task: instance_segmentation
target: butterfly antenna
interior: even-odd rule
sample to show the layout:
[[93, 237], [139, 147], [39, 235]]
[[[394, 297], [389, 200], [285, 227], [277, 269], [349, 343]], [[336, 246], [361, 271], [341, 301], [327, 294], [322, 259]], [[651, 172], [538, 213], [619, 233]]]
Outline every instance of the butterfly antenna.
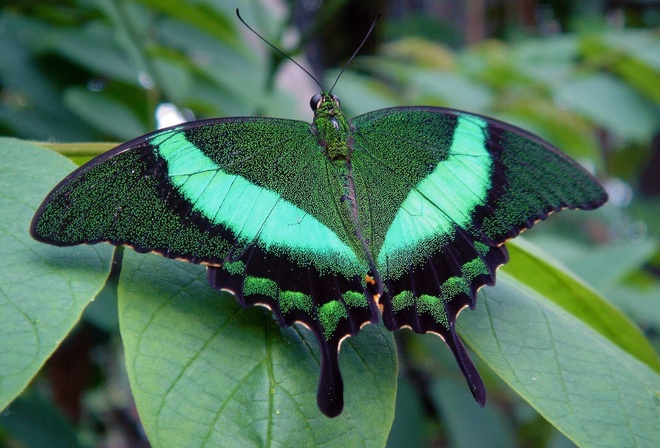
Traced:
[[245, 21], [241, 16], [237, 7], [236, 14], [238, 18], [242, 23], [245, 26], [254, 34], [274, 50], [281, 55], [292, 62], [297, 66], [304, 72], [313, 79], [318, 86], [323, 92], [323, 88], [319, 81], [306, 69], [292, 58], [288, 55], [275, 46], [262, 36], [249, 25]]
[[328, 94], [330, 94], [336, 85], [339, 79], [346, 69], [348, 67], [364, 45], [373, 31], [377, 22], [383, 14], [379, 14], [373, 21], [370, 27], [363, 40], [356, 50], [343, 67], [332, 86]]

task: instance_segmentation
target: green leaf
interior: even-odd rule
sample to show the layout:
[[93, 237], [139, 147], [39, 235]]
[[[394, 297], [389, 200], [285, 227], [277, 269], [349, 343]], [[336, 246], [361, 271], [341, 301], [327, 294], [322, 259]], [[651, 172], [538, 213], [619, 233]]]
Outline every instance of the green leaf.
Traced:
[[592, 66], [600, 66], [604, 69], [618, 75], [639, 91], [642, 95], [646, 96], [657, 104], [660, 104], [660, 54], [657, 35], [653, 30], [636, 30], [629, 29], [623, 30], [610, 31], [593, 35], [588, 35], [581, 39], [581, 48], [587, 63]]
[[407, 446], [416, 447], [424, 446], [427, 433], [426, 429], [425, 410], [419, 396], [418, 390], [413, 385], [410, 380], [408, 375], [402, 374], [399, 379], [396, 401], [396, 410], [395, 419], [388, 437], [387, 448], [394, 448]]
[[7, 432], [14, 440], [19, 440], [22, 446], [33, 448], [47, 448], [58, 447], [77, 448], [82, 446], [79, 440], [74, 425], [63, 414], [60, 408], [56, 407], [44, 394], [39, 394], [33, 387], [12, 402], [7, 411], [3, 413], [0, 419], [0, 432]]
[[230, 19], [223, 11], [209, 2], [189, 2], [183, 5], [178, 1], [170, 0], [139, 0], [137, 1], [155, 11], [172, 16], [183, 22], [187, 23], [204, 32], [228, 44], [238, 45], [238, 35], [234, 29], [234, 25], [235, 21], [232, 16]]
[[[576, 245], [572, 244], [573, 254], [571, 260], [567, 260], [566, 264], [572, 271], [603, 294], [607, 294], [610, 289], [622, 283], [628, 275], [640, 269], [652, 259], [653, 255], [658, 249], [658, 244], [650, 238], [638, 243], [631, 243], [622, 241], [596, 247], [582, 248]], [[546, 239], [552, 241], [551, 237]]]
[[485, 86], [473, 82], [463, 76], [447, 71], [437, 71], [417, 69], [410, 75], [410, 87], [417, 93], [418, 97], [414, 102], [424, 104], [435, 104], [447, 107], [455, 107], [473, 111], [484, 111], [490, 106], [493, 98], [492, 94]]
[[53, 49], [58, 53], [97, 75], [124, 82], [133, 85], [139, 85], [139, 69], [134, 66], [116, 42], [115, 33], [111, 27], [100, 21], [90, 21], [82, 27], [56, 29], [52, 34], [49, 41]]
[[526, 240], [519, 238], [512, 244], [507, 244], [510, 254], [510, 261], [503, 270], [524, 284], [581, 320], [583, 324], [588, 325], [625, 351], [656, 371], [660, 373], [660, 359], [649, 342], [638, 328], [625, 315], [606, 300], [547, 255]]
[[[536, 234], [534, 242], [554, 252], [571, 271], [596, 289], [611, 303], [644, 328], [652, 327], [660, 328], [660, 284], [650, 272], [646, 273], [645, 266], [651, 262], [658, 249], [658, 243], [651, 238], [635, 243], [620, 241], [594, 247], [582, 247], [553, 236]], [[631, 346], [648, 350], [648, 344], [638, 339], [635, 341], [631, 340]], [[633, 332], [621, 331], [623, 336], [638, 335], [637, 331]], [[637, 281], [630, 281], [637, 276]]]
[[384, 446], [393, 418], [396, 389], [397, 361], [392, 335], [380, 325], [368, 325], [358, 336], [344, 341], [340, 357], [345, 386], [345, 409], [339, 417], [331, 420], [322, 415], [316, 406], [316, 390], [319, 373], [319, 354], [312, 333], [297, 327], [281, 330], [268, 311], [259, 308], [241, 309], [233, 297], [209, 288], [203, 267], [127, 251], [118, 290], [121, 333], [125, 346], [128, 373], [141, 420], [154, 447], [179, 446], [324, 446]]
[[[382, 79], [395, 79], [397, 83], [405, 85], [406, 102], [410, 104], [425, 104], [449, 107], [454, 107], [475, 112], [486, 110], [493, 100], [493, 95], [486, 87], [448, 69], [434, 69], [414, 65], [409, 61], [392, 60], [381, 57], [362, 57], [356, 62], [357, 66], [374, 73]], [[343, 79], [340, 86], [343, 86]]]
[[103, 286], [109, 270], [110, 250], [109, 246], [58, 248], [33, 241], [28, 232], [31, 219], [38, 205], [52, 187], [75, 167], [72, 163], [55, 153], [18, 140], [2, 138], [0, 142], [0, 192], [0, 291], [0, 409], [6, 407], [26, 386], [80, 318], [82, 311]]
[[634, 358], [570, 313], [519, 283], [504, 272], [499, 272], [497, 287], [481, 290], [480, 302], [475, 311], [463, 314], [458, 322], [461, 334], [478, 355], [483, 359], [519, 394], [535, 408], [551, 423], [579, 446], [600, 447], [624, 446], [629, 447], [655, 447], [660, 439], [660, 376], [646, 365]]
[[524, 40], [510, 47], [507, 56], [507, 60], [512, 66], [513, 70], [525, 75], [536, 83], [541, 83], [553, 86], [561, 85], [575, 68], [576, 62], [579, 55], [576, 36], [568, 34], [560, 34], [536, 39]]
[[92, 134], [88, 128], [80, 124], [73, 114], [69, 113], [62, 102], [59, 87], [51, 77], [66, 71], [65, 67], [50, 67], [47, 74], [33, 54], [48, 40], [50, 26], [42, 22], [17, 15], [0, 13], [0, 28], [2, 32], [2, 45], [0, 45], [0, 85], [2, 85], [3, 99], [0, 103], [0, 124], [3, 128], [3, 133], [11, 132], [34, 139], [70, 140], [75, 139], [92, 139]]
[[660, 117], [649, 101], [640, 96], [632, 87], [607, 74], [597, 73], [587, 76], [581, 76], [565, 82], [555, 90], [555, 100], [566, 107], [576, 110], [600, 126], [633, 141], [650, 141], [660, 121]]
[[479, 407], [473, 400], [469, 390], [464, 385], [463, 378], [435, 378], [431, 391], [433, 397], [440, 408], [452, 447], [459, 448], [484, 447], [495, 448], [508, 448], [516, 445], [513, 431], [501, 410], [494, 406]]
[[147, 129], [132, 110], [126, 105], [109, 96], [99, 92], [95, 92], [79, 87], [69, 87], [64, 93], [64, 100], [68, 107], [82, 119], [98, 129], [120, 140], [129, 140], [147, 132]]

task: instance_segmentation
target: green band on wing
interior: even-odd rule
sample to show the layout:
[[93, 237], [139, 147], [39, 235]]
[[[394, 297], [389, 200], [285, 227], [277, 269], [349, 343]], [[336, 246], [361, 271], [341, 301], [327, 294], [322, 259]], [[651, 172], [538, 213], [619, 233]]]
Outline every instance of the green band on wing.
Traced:
[[270, 279], [258, 277], [249, 276], [244, 279], [243, 292], [243, 296], [260, 295], [275, 298], [277, 297], [278, 289], [277, 283]]
[[486, 256], [491, 249], [492, 248], [485, 244], [478, 241], [473, 241], [473, 246], [482, 257]]
[[318, 313], [318, 318], [320, 323], [323, 328], [325, 338], [328, 339], [332, 336], [342, 318], [348, 318], [348, 314], [343, 304], [336, 300], [326, 303], [319, 308]]
[[307, 313], [311, 313], [313, 309], [313, 302], [311, 296], [308, 295], [301, 292], [293, 291], [281, 291], [279, 298], [279, 304], [281, 311], [285, 314], [289, 312], [293, 309], [305, 311]]
[[442, 285], [441, 289], [442, 297], [445, 302], [448, 302], [456, 296], [462, 293], [468, 295], [470, 291], [469, 286], [465, 279], [462, 277], [453, 276], [448, 278]]
[[365, 308], [369, 306], [366, 298], [364, 293], [360, 292], [352, 291], [346, 291], [342, 296], [347, 306], [354, 308]]
[[223, 264], [223, 268], [228, 272], [233, 275], [240, 275], [244, 273], [245, 269], [245, 264], [241, 261], [237, 261], [235, 262], [228, 262]]
[[489, 275], [489, 270], [487, 266], [483, 260], [479, 257], [469, 261], [462, 266], [462, 271], [464, 276], [466, 280], [470, 282], [476, 278], [481, 275]]
[[423, 294], [417, 300], [417, 309], [419, 313], [423, 313], [430, 314], [436, 322], [447, 328], [449, 327], [448, 323], [448, 319], [444, 305], [444, 302], [439, 298], [434, 296]]
[[412, 291], [405, 290], [392, 297], [392, 309], [395, 313], [414, 306], [415, 304], [415, 299]]
[[319, 262], [324, 270], [332, 269], [344, 272], [360, 272], [360, 265], [354, 252], [333, 232], [314, 217], [281, 197], [278, 193], [258, 186], [239, 176], [226, 173], [201, 150], [187, 140], [184, 133], [168, 132], [154, 137], [151, 142], [160, 156], [167, 161], [168, 175], [176, 190], [192, 204], [192, 208], [214, 224], [222, 225], [231, 230], [240, 242], [258, 242], [264, 249], [274, 251], [286, 250], [291, 253], [317, 254], [307, 258]]
[[491, 183], [491, 172], [492, 160], [485, 146], [487, 122], [477, 117], [469, 116], [459, 116], [447, 158], [438, 164], [435, 169], [412, 189], [398, 211], [385, 237], [384, 243], [378, 257], [379, 266], [387, 268], [390, 273], [399, 271], [409, 264], [420, 253], [418, 246], [434, 239], [436, 244], [443, 245], [451, 240], [456, 227], [470, 228], [472, 220], [472, 213], [476, 207], [485, 203]]

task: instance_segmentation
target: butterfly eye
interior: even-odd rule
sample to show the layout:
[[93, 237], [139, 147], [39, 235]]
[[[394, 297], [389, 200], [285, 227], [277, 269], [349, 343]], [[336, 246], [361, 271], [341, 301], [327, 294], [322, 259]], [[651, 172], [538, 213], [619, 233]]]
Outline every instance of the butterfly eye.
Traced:
[[318, 93], [314, 95], [313, 95], [310, 100], [310, 106], [313, 111], [316, 111], [320, 105], [322, 100], [322, 94]]
[[337, 95], [331, 94], [330, 97], [334, 100], [335, 104], [336, 107], [340, 107], [340, 101]]

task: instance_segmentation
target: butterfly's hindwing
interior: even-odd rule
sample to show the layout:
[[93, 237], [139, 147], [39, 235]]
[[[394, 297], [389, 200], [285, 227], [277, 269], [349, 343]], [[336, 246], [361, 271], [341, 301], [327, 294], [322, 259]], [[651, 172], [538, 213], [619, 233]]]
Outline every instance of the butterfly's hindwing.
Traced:
[[208, 267], [209, 283], [215, 288], [232, 292], [242, 306], [263, 305], [270, 309], [281, 325], [289, 326], [296, 322], [304, 325], [316, 335], [321, 351], [321, 370], [318, 393], [318, 406], [325, 414], [331, 416], [338, 415], [343, 408], [343, 383], [339, 369], [338, 358], [339, 345], [345, 337], [357, 334], [365, 323], [377, 323], [379, 313], [373, 298], [374, 290], [373, 286], [357, 277], [352, 278], [320, 272], [310, 265], [302, 266], [284, 257], [274, 257], [255, 245], [246, 250], [240, 260], [226, 264], [222, 267]]
[[391, 275], [387, 270], [387, 259], [382, 273], [386, 279], [386, 291], [381, 300], [383, 307], [383, 320], [387, 328], [391, 330], [407, 327], [419, 333], [433, 332], [441, 337], [451, 350], [467, 380], [475, 399], [482, 405], [485, 401], [485, 390], [477, 372], [470, 360], [454, 328], [456, 318], [461, 310], [467, 306], [474, 308], [477, 290], [482, 286], [495, 284], [495, 270], [509, 259], [505, 246], [491, 247], [473, 240], [470, 235], [458, 229], [452, 240], [427, 257], [422, 263], [410, 264], [407, 270], [397, 276]]

